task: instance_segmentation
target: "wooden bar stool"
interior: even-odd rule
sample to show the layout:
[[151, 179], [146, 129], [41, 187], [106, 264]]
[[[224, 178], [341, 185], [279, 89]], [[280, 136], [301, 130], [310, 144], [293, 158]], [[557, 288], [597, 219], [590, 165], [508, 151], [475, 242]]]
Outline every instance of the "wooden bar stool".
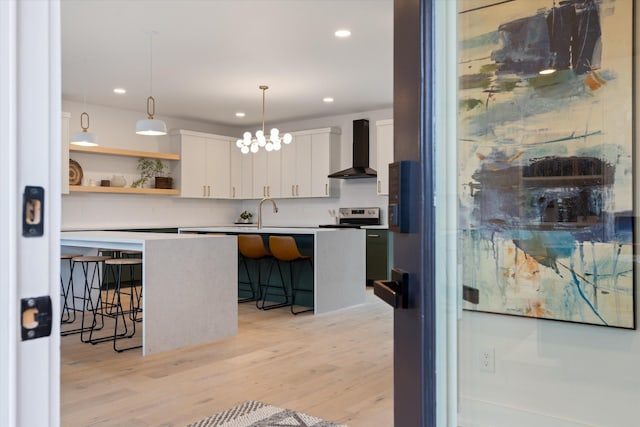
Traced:
[[[80, 333], [82, 342], [88, 342], [84, 337], [84, 333], [100, 329], [104, 326], [102, 317], [100, 326], [98, 326], [95, 312], [102, 311], [100, 306], [101, 302], [102, 278], [101, 269], [104, 265], [105, 261], [112, 258], [109, 256], [76, 256], [71, 259], [74, 270], [77, 263], [81, 264], [84, 277], [84, 288], [82, 296], [74, 296], [74, 300], [80, 300], [81, 304], [79, 306], [74, 303], [74, 307], [81, 312], [81, 324], [79, 328], [60, 332], [62, 336]], [[93, 314], [93, 319], [91, 324], [87, 325], [85, 321], [87, 309]]]
[[[238, 277], [238, 294], [243, 291], [252, 293], [250, 297], [242, 298], [239, 297], [238, 302], [241, 303], [251, 301], [256, 301], [257, 308], [260, 299], [262, 288], [261, 273], [263, 261], [269, 259], [273, 258], [265, 246], [262, 236], [257, 234], [239, 234], [237, 237], [239, 256], [239, 263], [244, 266], [247, 278], [247, 281], [243, 281]], [[257, 283], [252, 280], [248, 265], [249, 260], [253, 261], [257, 269]], [[248, 288], [242, 286], [248, 284]]]
[[[136, 323], [142, 322], [142, 289], [137, 290], [135, 284], [135, 272], [134, 267], [142, 265], [142, 258], [119, 258], [105, 260], [105, 265], [111, 270], [115, 269], [115, 285], [113, 305], [107, 312], [101, 314], [115, 319], [113, 335], [94, 338], [92, 329], [90, 336], [89, 342], [96, 344], [101, 342], [112, 341], [114, 351], [119, 352], [143, 347], [140, 345], [136, 345], [123, 348], [118, 348], [117, 341], [124, 338], [132, 338], [136, 332]], [[128, 266], [129, 274], [130, 286], [126, 288], [122, 286], [122, 271], [124, 266]], [[122, 331], [118, 332], [119, 319], [122, 321]], [[96, 318], [98, 313], [94, 311], [94, 323], [97, 322]], [[130, 328], [127, 324], [127, 317], [130, 321]], [[139, 287], [142, 288], [142, 282]], [[125, 295], [127, 300], [123, 299]]]
[[[291, 298], [290, 311], [295, 315], [306, 312], [313, 311], [313, 307], [305, 310], [295, 311], [294, 307], [296, 300], [296, 296], [298, 292], [307, 292], [313, 294], [313, 288], [309, 289], [300, 287], [294, 278], [294, 264], [305, 264], [308, 262], [313, 271], [312, 257], [307, 255], [302, 255], [299, 250], [295, 240], [292, 236], [269, 236], [269, 247], [278, 268], [283, 289], [286, 289], [284, 277], [282, 273], [281, 264], [289, 264], [289, 281], [291, 292]], [[271, 271], [269, 277], [270, 280]]]

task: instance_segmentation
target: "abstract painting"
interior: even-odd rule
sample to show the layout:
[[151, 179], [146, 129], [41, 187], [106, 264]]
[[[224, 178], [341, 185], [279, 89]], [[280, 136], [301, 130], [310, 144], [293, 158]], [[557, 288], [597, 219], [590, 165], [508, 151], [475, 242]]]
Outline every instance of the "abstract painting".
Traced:
[[466, 310], [635, 329], [634, 243], [633, 64], [633, 0], [460, 0], [459, 15], [458, 70], [459, 97], [458, 120], [459, 243]]

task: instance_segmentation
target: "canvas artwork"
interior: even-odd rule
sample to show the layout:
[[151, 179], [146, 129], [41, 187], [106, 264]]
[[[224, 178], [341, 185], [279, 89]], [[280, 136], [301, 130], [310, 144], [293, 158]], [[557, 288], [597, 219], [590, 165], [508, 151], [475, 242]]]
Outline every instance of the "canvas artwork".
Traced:
[[458, 144], [460, 249], [466, 310], [635, 329], [633, 222], [634, 161], [633, 156], [633, 0], [543, 0], [479, 1], [459, 1], [459, 111]]

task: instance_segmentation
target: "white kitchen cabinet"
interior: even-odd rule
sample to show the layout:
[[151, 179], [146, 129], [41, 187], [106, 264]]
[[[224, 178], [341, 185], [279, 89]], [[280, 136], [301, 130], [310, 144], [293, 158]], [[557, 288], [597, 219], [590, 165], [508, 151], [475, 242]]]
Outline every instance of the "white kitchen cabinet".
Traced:
[[292, 197], [311, 197], [311, 185], [312, 143], [312, 136], [309, 134], [294, 134], [292, 143], [282, 147], [281, 156], [281, 196], [285, 198]]
[[293, 139], [291, 146], [282, 147], [282, 197], [328, 197], [335, 193], [337, 183], [327, 177], [338, 167], [339, 143], [339, 130], [331, 128], [323, 128], [292, 133]]
[[233, 143], [230, 148], [231, 173], [231, 192], [230, 197], [234, 199], [249, 199], [253, 198], [253, 154], [242, 154], [239, 148], [237, 148]]
[[340, 130], [333, 128], [325, 128], [309, 131], [311, 134], [311, 197], [329, 197], [337, 195], [339, 187], [339, 180], [329, 178], [327, 176], [339, 168], [339, 158]]
[[61, 194], [69, 194], [69, 134], [71, 114], [67, 112], [62, 112], [61, 127]]
[[394, 155], [393, 150], [394, 146], [393, 141], [393, 119], [376, 121], [377, 137], [377, 165], [376, 169], [377, 173], [377, 195], [388, 195], [389, 176], [388, 171], [389, 164], [394, 162]]
[[223, 136], [183, 130], [171, 131], [172, 142], [180, 142], [181, 158], [177, 173], [177, 178], [181, 197], [196, 198], [231, 198], [230, 148], [233, 143], [232, 138]]
[[281, 197], [281, 153], [285, 148], [278, 151], [274, 151], [268, 152], [262, 148], [256, 153], [246, 154], [252, 156], [253, 164], [253, 190], [252, 194], [253, 198], [273, 197]]

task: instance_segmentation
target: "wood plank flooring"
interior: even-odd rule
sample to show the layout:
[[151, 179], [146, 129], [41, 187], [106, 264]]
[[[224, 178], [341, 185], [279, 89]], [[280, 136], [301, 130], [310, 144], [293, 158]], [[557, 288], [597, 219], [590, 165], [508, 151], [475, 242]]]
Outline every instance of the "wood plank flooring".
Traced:
[[108, 342], [95, 345], [81, 343], [78, 334], [61, 338], [61, 425], [66, 427], [85, 426], [184, 426], [248, 400], [258, 400], [272, 405], [295, 410], [352, 427], [384, 427], [393, 425], [393, 379], [392, 364], [393, 342], [393, 309], [375, 297], [369, 287], [366, 303], [356, 307], [322, 315], [302, 314], [294, 317], [286, 308], [260, 312], [252, 303], [239, 304], [239, 332], [237, 336], [214, 343], [142, 357], [140, 349], [117, 354]]

